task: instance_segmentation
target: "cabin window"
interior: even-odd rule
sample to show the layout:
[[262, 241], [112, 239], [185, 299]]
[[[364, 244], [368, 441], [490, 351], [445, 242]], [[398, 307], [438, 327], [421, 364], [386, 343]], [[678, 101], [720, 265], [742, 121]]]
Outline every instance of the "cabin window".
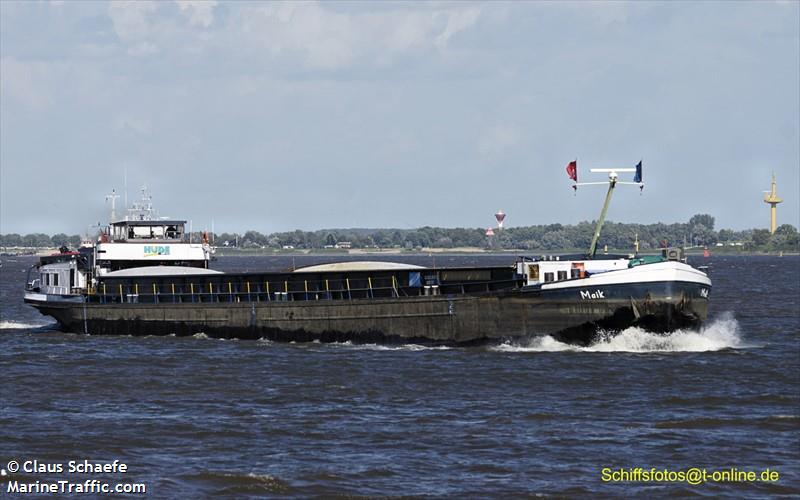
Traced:
[[70, 269], [70, 288], [76, 287], [75, 286], [75, 269]]
[[567, 278], [567, 271], [558, 271], [558, 280], [566, 280]]
[[49, 285], [49, 273], [46, 273], [42, 274], [42, 284], [45, 285]]
[[58, 274], [53, 273], [55, 274], [52, 275], [53, 281], [53, 286], [58, 286], [59, 282], [58, 278]]
[[529, 266], [528, 270], [529, 278], [528, 276], [529, 281], [539, 281], [539, 266], [537, 265], [533, 265]]
[[550, 282], [554, 281], [554, 273], [552, 272], [545, 272], [544, 274], [545, 282]]
[[585, 267], [584, 263], [580, 262], [578, 263], [573, 263], [572, 266], [571, 273], [573, 278], [585, 278]]

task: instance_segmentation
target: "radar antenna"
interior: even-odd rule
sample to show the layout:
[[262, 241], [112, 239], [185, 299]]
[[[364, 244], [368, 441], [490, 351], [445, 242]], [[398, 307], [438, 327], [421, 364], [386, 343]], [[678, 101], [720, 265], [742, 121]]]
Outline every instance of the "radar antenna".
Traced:
[[142, 196], [140, 202], [136, 203], [137, 202], [132, 203], [130, 208], [128, 208], [128, 214], [125, 220], [155, 220], [154, 210], [152, 204], [152, 196], [148, 195], [148, 188], [144, 185], [141, 189]]

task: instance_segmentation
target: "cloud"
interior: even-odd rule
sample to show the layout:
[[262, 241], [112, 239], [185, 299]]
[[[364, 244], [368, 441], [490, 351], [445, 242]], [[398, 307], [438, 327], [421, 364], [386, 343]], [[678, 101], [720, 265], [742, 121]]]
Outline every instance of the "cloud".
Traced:
[[441, 49], [445, 48], [452, 36], [474, 25], [478, 19], [480, 12], [480, 8], [471, 8], [463, 10], [447, 12], [447, 23], [444, 31], [437, 36], [435, 40], [436, 46]]
[[218, 3], [214, 0], [175, 0], [181, 11], [187, 16], [191, 25], [207, 28], [211, 26], [214, 20], [214, 9]]
[[254, 17], [247, 16], [245, 27], [247, 32], [266, 45], [272, 55], [300, 53], [309, 66], [320, 68], [333, 68], [349, 65], [356, 55], [357, 47], [356, 39], [359, 35], [354, 28], [351, 16], [328, 11], [316, 3], [271, 3], [253, 10]]
[[416, 51], [424, 51], [447, 46], [452, 36], [473, 26], [481, 13], [477, 8], [454, 7], [440, 10], [418, 9], [400, 9], [372, 12], [347, 13], [337, 12], [317, 2], [288, 2], [262, 4], [242, 9], [239, 14], [238, 23], [245, 37], [267, 51], [271, 58], [283, 58], [290, 60], [299, 56], [308, 68], [333, 70], [362, 65], [370, 66], [391, 64], [393, 57]]
[[45, 86], [49, 76], [49, 71], [46, 63], [30, 61], [21, 61], [11, 57], [3, 57], [0, 61], [0, 84], [4, 97], [9, 97], [37, 109], [45, 108], [52, 103], [52, 97]]
[[137, 56], [143, 56], [156, 52], [158, 48], [154, 42], [150, 40], [152, 36], [152, 28], [153, 18], [152, 14], [156, 12], [158, 6], [156, 2], [142, 1], [117, 1], [109, 3], [108, 10], [115, 31], [120, 40], [129, 46], [128, 53]]
[[[799, 199], [798, 3], [738, 2], [723, 10], [711, 4], [544, 2], [289, 2], [180, 3], [174, 1], [151, 3], [68, 2], [45, 10], [46, 2], [2, 2], [0, 58], [2, 184], [0, 222], [8, 232], [31, 226], [33, 216], [46, 232], [68, 222], [57, 213], [25, 203], [23, 188], [54, 168], [91, 169], [75, 189], [104, 192], [122, 175], [121, 161], [135, 161], [143, 180], [178, 186], [163, 209], [200, 218], [224, 211], [239, 229], [306, 227], [371, 220], [380, 225], [434, 223], [472, 226], [500, 205], [501, 192], [482, 193], [484, 199], [455, 212], [446, 208], [475, 196], [488, 184], [535, 177], [554, 187], [537, 198], [502, 203], [508, 213], [534, 213], [563, 202], [564, 162], [578, 154], [586, 166], [645, 157], [649, 178], [645, 198], [622, 196], [612, 217], [674, 221], [720, 206], [717, 224], [744, 227], [764, 224], [760, 194], [775, 167], [785, 201], [779, 208], [781, 220], [797, 224]], [[392, 188], [405, 178], [419, 178], [431, 185], [448, 185], [440, 196], [400, 212], [390, 209], [409, 195]], [[305, 203], [287, 218], [245, 217], [256, 203], [291, 207], [298, 188], [320, 203]], [[550, 216], [562, 223], [587, 217], [585, 201]], [[236, 199], [194, 196], [210, 183], [237, 191]], [[679, 181], [700, 171], [715, 184], [712, 190], [688, 188]], [[751, 182], [725, 175], [734, 165], [763, 180], [753, 196]], [[41, 196], [57, 200], [58, 183], [41, 187]], [[353, 201], [323, 215], [319, 208], [343, 199]], [[199, 174], [189, 179], [183, 173], [188, 167]], [[665, 202], [678, 208], [664, 212]], [[69, 221], [84, 222], [82, 213]]]
[[164, 61], [177, 57], [180, 63], [197, 60], [190, 57], [202, 54], [205, 58], [228, 52], [233, 45], [238, 49], [223, 62], [250, 72], [267, 69], [273, 76], [311, 70], [330, 72], [349, 70], [361, 71], [412, 65], [426, 65], [456, 53], [455, 37], [476, 25], [482, 10], [472, 4], [388, 4], [384, 6], [353, 9], [342, 4], [314, 2], [264, 2], [227, 4], [225, 22], [220, 22], [216, 1], [174, 0], [174, 3], [143, 1], [114, 1], [103, 7], [112, 23], [110, 32], [129, 55], [140, 57], [156, 54]]
[[139, 118], [131, 116], [120, 116], [115, 119], [114, 125], [117, 130], [125, 132], [131, 132], [136, 135], [150, 135], [152, 128], [152, 124], [150, 120], [145, 118]]
[[516, 129], [510, 126], [504, 125], [496, 125], [485, 130], [477, 142], [477, 149], [480, 154], [487, 156], [493, 155], [501, 153], [517, 144], [519, 139], [519, 135]]

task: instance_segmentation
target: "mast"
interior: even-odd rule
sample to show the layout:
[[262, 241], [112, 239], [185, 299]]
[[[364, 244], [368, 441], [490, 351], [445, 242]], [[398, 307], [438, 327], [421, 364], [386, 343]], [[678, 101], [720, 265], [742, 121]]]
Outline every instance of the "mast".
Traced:
[[[576, 191], [578, 186], [591, 185], [603, 185], [608, 184], [608, 189], [600, 216], [597, 222], [588, 253], [588, 258], [593, 259], [596, 253], [598, 242], [614, 190], [617, 184], [635, 185], [642, 189], [644, 185], [642, 181], [642, 162], [640, 161], [635, 168], [618, 168], [590, 169], [591, 172], [599, 172], [608, 173], [608, 182], [599, 182], [577, 183], [573, 184], [573, 187]], [[634, 172], [634, 182], [628, 182], [618, 181], [618, 172]], [[567, 168], [567, 172], [571, 179], [577, 182], [577, 161], [570, 163]]]
[[111, 200], [111, 207], [110, 218], [109, 222], [115, 222], [116, 220], [115, 204], [116, 200], [119, 196], [112, 188], [112, 193], [106, 196], [106, 201]]
[[597, 242], [598, 242], [608, 209], [617, 180], [616, 175], [613, 176], [609, 175], [609, 185], [604, 204], [594, 232], [588, 254], [589, 258], [594, 258], [596, 251]]
[[143, 186], [141, 190], [142, 196], [141, 201], [137, 203], [132, 203], [130, 208], [128, 208], [128, 215], [126, 216], [126, 220], [155, 220], [155, 212], [152, 203], [152, 196], [149, 195], [147, 187]]
[[127, 208], [128, 206], [128, 200], [127, 179], [127, 167], [125, 167], [124, 170], [124, 207]]

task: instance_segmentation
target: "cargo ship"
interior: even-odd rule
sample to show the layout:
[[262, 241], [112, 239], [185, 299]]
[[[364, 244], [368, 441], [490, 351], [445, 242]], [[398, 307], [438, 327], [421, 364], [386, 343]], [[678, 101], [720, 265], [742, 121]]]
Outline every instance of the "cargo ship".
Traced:
[[548, 335], [565, 342], [588, 344], [599, 334], [613, 333], [636, 325], [659, 332], [700, 325], [706, 318], [711, 281], [706, 273], [687, 264], [680, 248], [666, 248], [661, 255], [595, 255], [599, 226], [588, 255], [521, 257], [509, 266], [436, 268], [397, 263], [365, 261], [324, 264], [277, 272], [223, 273], [210, 268], [213, 250], [205, 236], [198, 242], [190, 241], [185, 221], [157, 218], [148, 202], [135, 205], [123, 219], [112, 220], [95, 241], [74, 251], [64, 248], [58, 253], [43, 257], [30, 269], [24, 301], [55, 320], [63, 331], [96, 335], [191, 335], [202, 333], [210, 337], [284, 341], [363, 342], [466, 345]]

